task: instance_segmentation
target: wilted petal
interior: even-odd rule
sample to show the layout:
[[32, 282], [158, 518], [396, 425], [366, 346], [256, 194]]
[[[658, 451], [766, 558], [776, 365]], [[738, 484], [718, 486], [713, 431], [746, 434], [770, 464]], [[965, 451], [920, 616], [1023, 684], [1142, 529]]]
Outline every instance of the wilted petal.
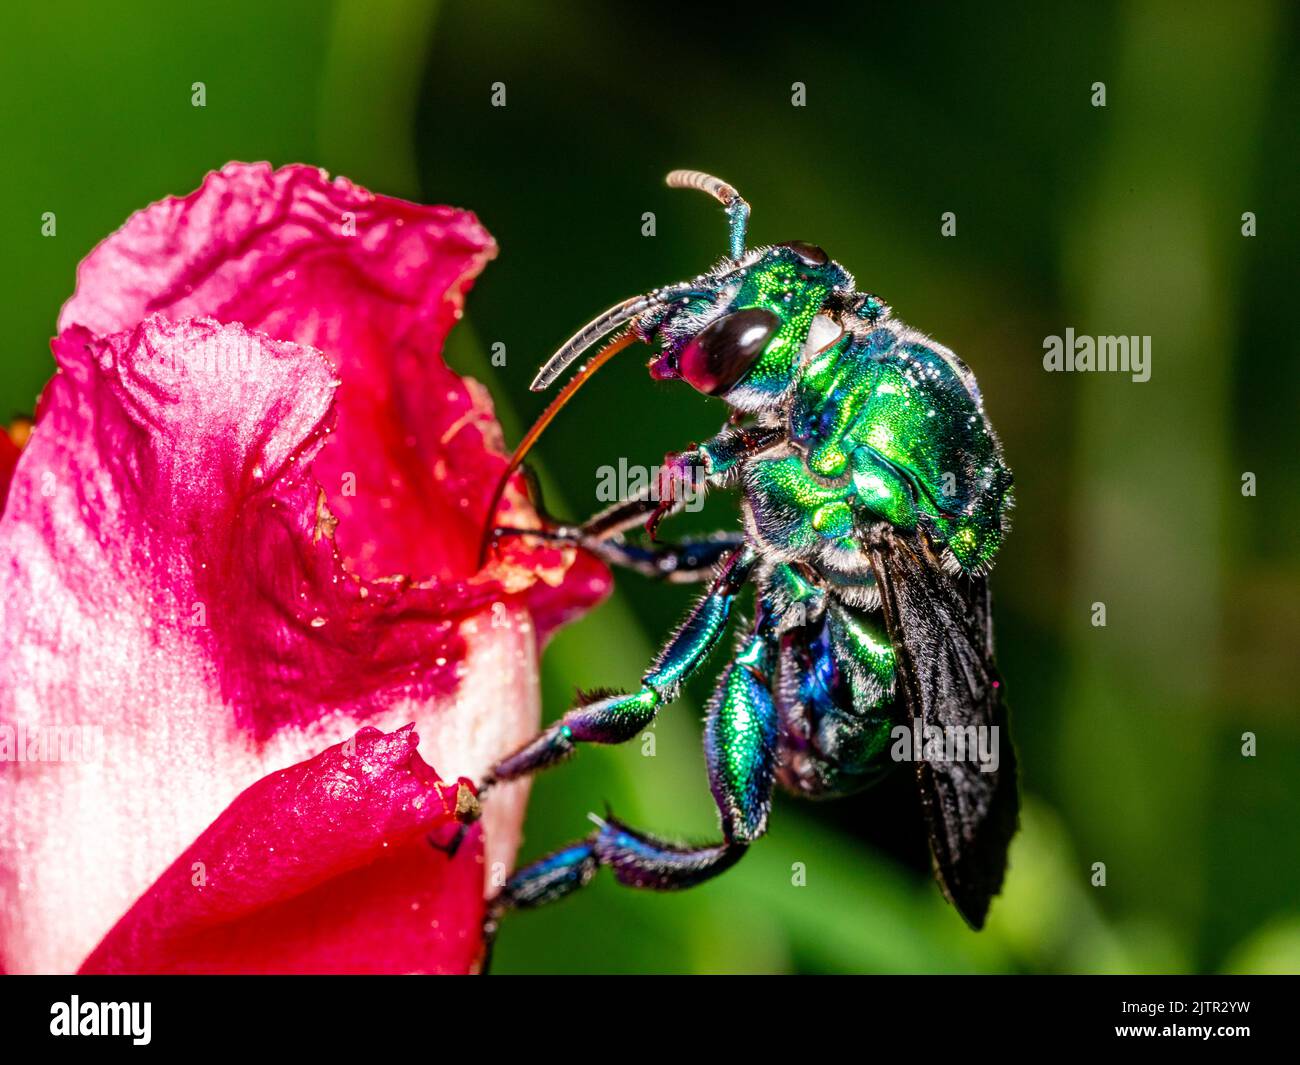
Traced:
[[[73, 970], [111, 926], [243, 789], [273, 771], [304, 761], [366, 724], [389, 730], [415, 720], [427, 761], [449, 772], [476, 778], [495, 755], [526, 737], [537, 721], [535, 643], [525, 612], [498, 602], [492, 582], [364, 581], [346, 570], [335, 551], [312, 465], [328, 427], [335, 375], [319, 353], [217, 322], [147, 320], [136, 329], [104, 338], [70, 328], [54, 344], [60, 371], [42, 396], [36, 429], [17, 464], [0, 528], [0, 726], [74, 726], [100, 730], [99, 755], [85, 762], [7, 761], [0, 766], [0, 967], [8, 971]], [[524, 796], [518, 791], [495, 796], [485, 820], [495, 861], [511, 859]], [[465, 880], [482, 889], [482, 867], [470, 846], [443, 873], [459, 878], [459, 862], [475, 863]]]
[[[307, 761], [266, 776], [241, 793], [124, 916], [82, 966], [82, 972], [351, 972], [466, 971], [476, 962], [480, 947], [476, 932], [482, 917], [481, 867], [476, 860], [480, 833], [465, 841], [466, 855], [454, 862], [428, 844], [429, 833], [471, 818], [478, 805], [465, 782], [442, 783], [416, 752], [416, 737], [409, 727], [387, 734], [371, 728]], [[392, 878], [412, 881], [393, 892]]]
[[[449, 371], [439, 353], [475, 276], [497, 251], [493, 240], [472, 213], [444, 206], [423, 206], [374, 194], [313, 167], [231, 163], [185, 198], [168, 198], [136, 214], [82, 262], [76, 294], [62, 310], [61, 329], [79, 323], [102, 335], [131, 327], [152, 312], [176, 318], [204, 315], [319, 348], [334, 362], [341, 382], [333, 440], [314, 465], [331, 511], [340, 521], [336, 541], [350, 571], [370, 579], [396, 574], [461, 580], [473, 576], [490, 494], [504, 467], [499, 431], [486, 389]], [[608, 590], [608, 574], [588, 556], [522, 541], [513, 544], [489, 575], [514, 594], [525, 593], [542, 634], [599, 600]], [[532, 512], [517, 493], [507, 500], [511, 524], [531, 524]]]

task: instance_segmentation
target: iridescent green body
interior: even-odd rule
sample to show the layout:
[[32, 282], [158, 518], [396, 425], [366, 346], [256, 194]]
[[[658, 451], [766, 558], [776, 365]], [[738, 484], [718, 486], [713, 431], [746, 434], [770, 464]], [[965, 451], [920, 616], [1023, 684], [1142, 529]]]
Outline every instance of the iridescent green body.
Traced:
[[946, 349], [891, 321], [860, 324], [810, 360], [796, 382], [789, 409], [790, 452], [758, 463], [747, 483], [749, 500], [761, 516], [757, 527], [775, 531], [774, 543], [805, 553], [827, 538], [850, 552], [854, 547], [854, 532], [864, 520], [880, 519], [902, 529], [913, 529], [924, 520], [950, 552], [955, 569], [980, 572], [991, 563], [1001, 543], [1010, 479], [969, 371]]
[[[640, 692], [588, 700], [494, 769], [491, 779], [509, 779], [567, 756], [579, 741], [620, 742], [642, 729], [719, 643], [741, 588], [753, 585], [757, 611], [709, 701], [704, 746], [725, 840], [715, 847], [679, 847], [604, 821], [585, 850], [569, 848], [516, 875], [502, 895], [502, 906], [532, 905], [566, 893], [608, 864], [623, 883], [663, 889], [688, 886], [729, 866], [766, 828], [774, 783], [803, 796], [835, 796], [869, 784], [894, 764], [893, 732], [900, 723], [998, 729], [1004, 726], [984, 581], [1005, 535], [1012, 480], [971, 370], [950, 351], [899, 321], [878, 297], [856, 291], [851, 275], [817, 247], [797, 241], [743, 252], [748, 207], [726, 183], [692, 172], [674, 172], [669, 182], [704, 189], [728, 206], [733, 254], [704, 275], [616, 306], [577, 334], [537, 376], [544, 386], [598, 337], [625, 321], [634, 336], [660, 347], [650, 371], [659, 380], [681, 379], [725, 401], [731, 413], [716, 437], [666, 459], [664, 469], [699, 488], [739, 487], [741, 530], [674, 547], [638, 544], [624, 533], [649, 515], [649, 532], [684, 502], [669, 477], [667, 498], [630, 498], [578, 527], [553, 526], [547, 535], [576, 541], [609, 561], [675, 580], [710, 579], [710, 588], [644, 676]], [[1004, 773], [919, 762], [918, 776], [940, 883], [971, 924], [978, 925], [998, 888], [1016, 813], [1014, 756], [1007, 745]]]
[[[924, 530], [950, 572], [984, 573], [1002, 542], [1012, 482], [972, 373], [954, 354], [898, 321], [878, 298], [851, 290], [851, 277], [835, 262], [808, 263], [786, 245], [753, 251], [741, 262], [692, 283], [714, 297], [690, 296], [640, 327], [663, 342], [670, 361], [657, 363], [657, 376], [670, 377], [674, 332], [683, 321], [695, 336], [725, 297], [721, 315], [759, 307], [780, 320], [750, 372], [724, 396], [729, 403], [784, 436], [779, 445], [735, 459], [732, 425], [698, 449], [713, 476], [742, 483], [742, 514], [748, 537], [769, 564], [760, 566], [755, 585], [778, 617], [798, 600], [806, 628], [814, 629], [829, 600], [835, 602], [825, 640], [816, 632], [797, 668], [786, 655], [785, 668], [849, 678], [847, 683], [781, 685], [795, 695], [782, 740], [779, 780], [804, 794], [835, 794], [871, 782], [883, 768], [890, 728], [895, 723], [893, 657], [864, 545], [864, 530], [881, 521], [902, 531]], [[743, 746], [717, 737], [723, 759]], [[871, 685], [856, 683], [863, 674], [874, 679]], [[794, 566], [812, 570], [806, 578]]]

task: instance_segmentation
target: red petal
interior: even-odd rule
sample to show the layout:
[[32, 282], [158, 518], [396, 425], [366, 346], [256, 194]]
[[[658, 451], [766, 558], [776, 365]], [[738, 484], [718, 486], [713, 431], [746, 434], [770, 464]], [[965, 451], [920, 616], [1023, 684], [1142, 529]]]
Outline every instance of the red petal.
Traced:
[[477, 830], [452, 860], [428, 845], [428, 833], [470, 815], [476, 804], [467, 782], [443, 783], [416, 752], [417, 738], [410, 726], [388, 734], [369, 728], [309, 760], [266, 776], [243, 792], [163, 874], [115, 926], [81, 967], [84, 973], [329, 971], [346, 972], [467, 971], [477, 960], [482, 909], [482, 867]]
[[[472, 776], [531, 732], [538, 717], [534, 628], [548, 629], [605, 594], [609, 576], [589, 559], [516, 541], [482, 574], [473, 565], [487, 497], [504, 463], [485, 391], [451, 374], [437, 354], [471, 280], [495, 249], [471, 214], [386, 200], [305, 167], [229, 166], [186, 199], [169, 199], [140, 213], [85, 260], [55, 348], [62, 370], [43, 398], [37, 435], [15, 471], [0, 533], [0, 725], [102, 728], [104, 757], [91, 765], [0, 765], [0, 968], [44, 971], [69, 968], [236, 792], [270, 771], [299, 761], [365, 722], [388, 728], [415, 718], [432, 761]], [[167, 967], [228, 968], [236, 941], [265, 945], [248, 964], [270, 969], [421, 968], [429, 925], [410, 902], [435, 907], [443, 934], [478, 937], [464, 910], [478, 904], [482, 870], [433, 858], [418, 842], [221, 924], [186, 934], [191, 954], [165, 958]], [[486, 837], [496, 863], [511, 860], [527, 785], [494, 794]], [[413, 943], [411, 958], [373, 943], [365, 915], [338, 917], [346, 899], [363, 897], [392, 936]], [[266, 342], [264, 335], [318, 345], [335, 365], [334, 375], [302, 348]], [[513, 525], [533, 520], [527, 504], [514, 497]], [[205, 313], [261, 332], [188, 319]], [[333, 376], [342, 381], [331, 440]], [[333, 911], [330, 929], [320, 932], [312, 915]]]
[[[101, 339], [71, 328], [54, 345], [62, 369], [43, 395], [36, 428], [17, 467], [0, 530], [0, 727], [88, 727], [102, 732], [100, 757], [77, 763], [0, 761], [0, 962], [9, 971], [69, 970], [239, 791], [275, 769], [294, 764], [367, 723], [390, 729], [415, 719], [430, 761], [473, 778], [537, 727], [536, 643], [526, 615], [516, 607], [496, 607], [492, 582], [444, 584], [363, 581], [345, 571], [334, 550], [310, 465], [328, 424], [333, 372], [319, 354], [230, 325], [150, 319], [133, 331]], [[495, 795], [486, 819], [493, 861], [509, 862], [517, 841], [525, 791]]]
[[0, 512], [2, 514], [10, 482], [20, 454], [20, 450], [6, 431], [0, 425]]
[[[449, 580], [473, 576], [489, 497], [504, 467], [500, 434], [486, 389], [449, 371], [440, 355], [446, 334], [461, 312], [465, 292], [497, 247], [473, 214], [443, 206], [427, 207], [377, 195], [311, 167], [229, 164], [188, 197], [167, 199], [139, 213], [91, 254], [79, 269], [78, 290], [61, 313], [61, 329], [78, 322], [102, 334], [130, 328], [151, 312], [177, 318], [204, 315], [319, 348], [334, 362], [342, 383], [333, 440], [314, 465], [332, 512], [341, 520], [336, 540], [348, 569], [367, 579], [402, 573]], [[584, 556], [570, 576], [574, 555], [520, 542], [504, 555], [515, 572], [491, 573], [512, 594], [527, 593], [541, 634], [599, 600], [610, 587], [604, 568]], [[516, 496], [512, 524], [531, 524], [532, 510]]]

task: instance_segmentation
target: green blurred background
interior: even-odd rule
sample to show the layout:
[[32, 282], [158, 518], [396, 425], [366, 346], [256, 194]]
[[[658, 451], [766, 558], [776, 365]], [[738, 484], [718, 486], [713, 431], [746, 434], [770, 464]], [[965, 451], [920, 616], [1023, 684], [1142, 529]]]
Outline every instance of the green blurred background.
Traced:
[[[955, 348], [975, 369], [1017, 478], [1017, 520], [994, 577], [1000, 654], [1022, 766], [1025, 811], [1006, 890], [983, 934], [969, 933], [930, 883], [919, 813], [903, 776], [855, 799], [814, 807], [779, 798], [770, 835], [730, 874], [691, 893], [655, 897], [599, 883], [566, 904], [511, 920], [499, 940], [496, 971], [1178, 971], [1300, 971], [1300, 724], [1296, 711], [1300, 599], [1296, 324], [1300, 88], [1295, 6], [1280, 3], [989, 5], [924, 10], [792, 8], [780, 22], [700, 3], [296, 2], [6, 5], [0, 63], [5, 351], [0, 363], [0, 415], [26, 412], [52, 368], [47, 342], [81, 256], [135, 210], [231, 159], [313, 162], [382, 192], [474, 208], [501, 244], [447, 353], [453, 366], [488, 383], [511, 442], [543, 404], [526, 389], [535, 366], [578, 325], [616, 300], [697, 273], [725, 251], [723, 217], [704, 197], [662, 187], [671, 167], [710, 169], [738, 185], [754, 206], [753, 241], [807, 239], [823, 245], [901, 317]], [[594, 750], [535, 784], [525, 856], [577, 836], [605, 802], [636, 825], [694, 839], [717, 834], [698, 739], [708, 677], [659, 720], [654, 749]], [[632, 357], [611, 367], [562, 416], [536, 453], [552, 510], [578, 518], [594, 509], [598, 466], [645, 463], [715, 430], [721, 410], [682, 387], [652, 384]], [[547, 715], [559, 714], [576, 686], [632, 684], [692, 593], [620, 575], [614, 599], [554, 640], [544, 662]], [[1152, 380], [1043, 372], [1043, 338], [1071, 327], [1085, 334], [1152, 335]], [[726, 497], [685, 521], [699, 527], [735, 520]], [[42, 212], [57, 212], [57, 238], [40, 236]], [[945, 211], [957, 214], [957, 236], [939, 235]], [[494, 82], [506, 85], [507, 107], [489, 106]], [[1092, 603], [1107, 604], [1107, 627], [1092, 626]], [[1242, 757], [1242, 733], [1257, 735], [1257, 756]], [[641, 236], [644, 211], [656, 213], [657, 236]], [[806, 107], [791, 106], [792, 83], [806, 84]], [[206, 83], [207, 107], [190, 105], [196, 81]], [[1091, 106], [1094, 82], [1106, 83], [1106, 107]], [[488, 362], [495, 342], [506, 344], [506, 367]], [[1244, 472], [1257, 474], [1258, 495], [1241, 494]], [[1257, 216], [1258, 236], [1241, 235], [1245, 211]], [[1094, 862], [1106, 863], [1106, 886], [1092, 886]]]

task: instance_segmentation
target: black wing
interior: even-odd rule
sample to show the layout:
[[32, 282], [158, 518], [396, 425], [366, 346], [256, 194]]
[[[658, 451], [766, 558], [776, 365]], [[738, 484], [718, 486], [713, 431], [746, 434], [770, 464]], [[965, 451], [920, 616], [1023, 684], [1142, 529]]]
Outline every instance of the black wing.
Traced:
[[947, 897], [974, 929], [982, 927], [992, 898], [1001, 889], [1009, 843], [1016, 829], [1018, 813], [1015, 758], [1002, 701], [1002, 686], [994, 665], [988, 587], [983, 577], [950, 577], [916, 535], [904, 537], [886, 525], [873, 530], [867, 547], [881, 595], [883, 612], [896, 657], [901, 708], [924, 726], [963, 728], [997, 726], [998, 770], [987, 773], [969, 756], [964, 760], [917, 760], [917, 777], [937, 878]]

